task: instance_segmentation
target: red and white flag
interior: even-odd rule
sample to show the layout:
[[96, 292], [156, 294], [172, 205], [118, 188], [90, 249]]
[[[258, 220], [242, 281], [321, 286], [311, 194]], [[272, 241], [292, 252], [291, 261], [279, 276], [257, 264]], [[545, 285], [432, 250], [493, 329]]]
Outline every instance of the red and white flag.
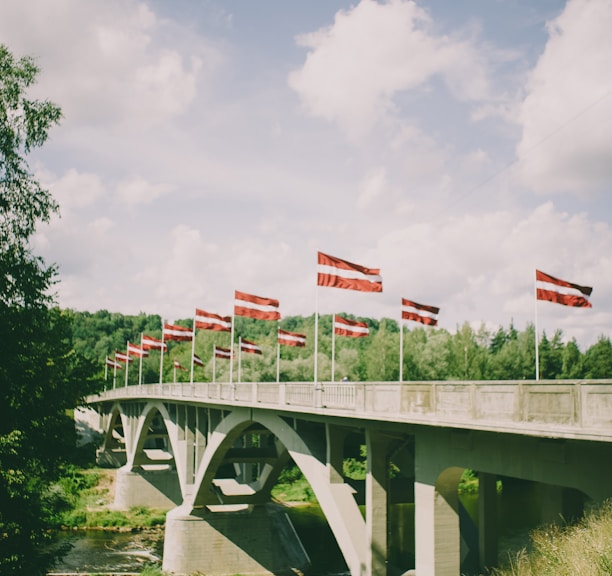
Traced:
[[127, 349], [127, 353], [131, 356], [145, 357], [149, 355], [149, 353], [147, 350], [140, 346], [130, 342], [128, 342]]
[[235, 296], [234, 315], [263, 320], [280, 320], [279, 301], [275, 299], [260, 297], [237, 291], [235, 291]]
[[568, 306], [588, 308], [593, 307], [588, 299], [592, 292], [592, 287], [585, 287], [556, 278], [536, 269], [536, 294], [537, 300], [541, 300], [548, 301]]
[[176, 325], [164, 324], [163, 329], [163, 334], [164, 340], [188, 341], [192, 340], [193, 335], [193, 331], [191, 329]]
[[214, 354], [216, 358], [220, 358], [229, 359], [231, 358], [231, 350], [228, 348], [221, 347], [215, 346], [214, 350]]
[[133, 359], [125, 353], [116, 350], [115, 353], [115, 360], [119, 362], [127, 363], [133, 361]]
[[278, 331], [278, 343], [282, 345], [298, 347], [305, 347], [306, 343], [306, 336], [302, 334], [290, 332], [280, 329]]
[[231, 317], [224, 317], [201, 310], [196, 308], [195, 313], [195, 327], [198, 329], [231, 332]]
[[240, 341], [240, 349], [242, 352], [254, 354], [262, 354], [262, 350], [258, 345], [251, 341], [246, 340], [241, 338]]
[[438, 316], [440, 309], [437, 307], [419, 304], [413, 301], [402, 298], [401, 302], [402, 306], [401, 318], [405, 320], [412, 320], [427, 325], [436, 326], [438, 321]]
[[382, 279], [379, 269], [368, 268], [331, 256], [318, 251], [318, 266], [317, 285], [322, 286], [353, 290], [367, 292], [382, 292]]
[[335, 335], [353, 337], [357, 338], [360, 337], [367, 337], [369, 334], [369, 328], [366, 322], [361, 322], [349, 320], [336, 315], [334, 317], [334, 331]]
[[105, 361], [106, 365], [114, 369], [121, 369], [124, 367], [120, 363], [112, 359], [107, 356]]
[[187, 371], [187, 369], [181, 365], [179, 361], [178, 360], [174, 360], [173, 363], [174, 368], [177, 369], [184, 370], [182, 371]]
[[194, 354], [193, 355], [193, 364], [201, 367], [205, 367], [205, 365], [204, 363], [198, 355]]
[[167, 345], [160, 340], [150, 336], [143, 334], [142, 336], [141, 345], [142, 349], [147, 350], [162, 350], [167, 351]]

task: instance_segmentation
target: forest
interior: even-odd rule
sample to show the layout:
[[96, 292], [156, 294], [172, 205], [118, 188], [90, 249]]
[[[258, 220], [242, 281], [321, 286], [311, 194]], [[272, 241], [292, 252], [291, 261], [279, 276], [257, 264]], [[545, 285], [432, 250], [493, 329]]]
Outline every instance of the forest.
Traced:
[[[476, 330], [467, 322], [451, 333], [446, 329], [420, 325], [404, 326], [403, 343], [403, 380], [422, 381], [445, 380], [512, 380], [535, 379], [535, 332], [532, 324], [520, 332], [513, 325], [490, 332], [482, 326]], [[314, 341], [315, 315], [285, 317], [280, 323], [239, 317], [235, 319], [235, 341], [240, 336], [256, 343], [263, 350], [261, 355], [241, 354], [242, 381], [275, 381], [277, 368], [276, 327], [306, 335], [306, 347], [280, 346], [280, 381], [311, 381], [314, 376]], [[370, 336], [362, 338], [335, 336], [335, 381], [345, 378], [354, 381], [395, 381], [399, 380], [400, 338], [398, 321], [390, 319], [357, 318], [343, 313], [344, 317], [368, 323]], [[125, 315], [101, 310], [93, 313], [66, 311], [72, 318], [74, 347], [77, 352], [93, 361], [103, 371], [106, 356], [112, 358], [115, 351], [125, 352], [127, 341], [139, 344], [142, 333], [161, 339], [161, 318], [157, 315]], [[582, 351], [576, 340], [567, 340], [560, 330], [549, 336], [542, 332], [539, 342], [540, 379], [599, 379], [612, 377], [612, 344], [607, 336], [601, 335], [596, 343]], [[204, 361], [205, 367], [195, 366], [194, 381], [229, 381], [229, 361], [217, 358], [213, 363], [213, 346], [230, 347], [230, 333], [204, 330], [196, 330], [195, 353]], [[176, 381], [189, 381], [192, 342], [167, 341], [168, 349], [164, 357], [164, 382], [172, 382], [175, 377], [174, 359], [188, 370], [176, 370]], [[318, 380], [331, 380], [332, 334], [332, 315], [322, 315], [319, 319], [318, 362]], [[142, 383], [159, 382], [160, 352], [153, 351], [143, 360]], [[139, 359], [135, 357], [128, 370], [128, 384], [137, 384], [139, 377]], [[116, 386], [125, 385], [125, 371], [117, 369]], [[193, 319], [176, 320], [175, 324], [191, 328]], [[109, 370], [107, 384], [112, 383], [112, 370]]]

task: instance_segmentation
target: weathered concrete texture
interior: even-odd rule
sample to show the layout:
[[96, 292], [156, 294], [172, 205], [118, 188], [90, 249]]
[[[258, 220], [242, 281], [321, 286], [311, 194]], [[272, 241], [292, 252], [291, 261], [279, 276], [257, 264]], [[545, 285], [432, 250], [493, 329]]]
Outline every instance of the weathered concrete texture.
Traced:
[[127, 461], [127, 455], [125, 449], [118, 449], [114, 450], [110, 449], [102, 449], [97, 451], [96, 456], [96, 462], [99, 467], [118, 468], [125, 465]]
[[118, 468], [116, 476], [114, 507], [118, 509], [128, 509], [134, 506], [145, 506], [153, 508], [170, 509], [181, 503], [182, 499], [178, 476], [175, 470], [146, 470], [130, 471], [123, 468]]
[[224, 511], [206, 512], [201, 508], [181, 506], [167, 513], [163, 557], [163, 570], [178, 575], [184, 575], [201, 572], [209, 576], [221, 576], [237, 574], [267, 575], [272, 574], [293, 574], [298, 570], [303, 571], [308, 567], [308, 559], [287, 517], [271, 507], [258, 506], [240, 511]]

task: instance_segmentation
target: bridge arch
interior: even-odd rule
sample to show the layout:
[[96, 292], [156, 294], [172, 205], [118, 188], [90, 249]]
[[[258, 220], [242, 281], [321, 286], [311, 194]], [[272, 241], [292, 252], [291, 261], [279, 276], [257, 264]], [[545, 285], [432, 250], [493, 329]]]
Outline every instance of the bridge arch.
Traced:
[[299, 434], [285, 419], [268, 411], [245, 408], [236, 408], [222, 419], [211, 434], [196, 477], [194, 496], [190, 506], [200, 508], [216, 502], [211, 498], [214, 494], [212, 484], [217, 470], [225, 455], [242, 433], [255, 423], [269, 430], [284, 447], [309, 483], [317, 499], [340, 548], [351, 574], [364, 573], [366, 562], [366, 525], [353, 495], [353, 490], [347, 483], [330, 481], [330, 472], [326, 460], [326, 447], [324, 439], [310, 438], [303, 434]]

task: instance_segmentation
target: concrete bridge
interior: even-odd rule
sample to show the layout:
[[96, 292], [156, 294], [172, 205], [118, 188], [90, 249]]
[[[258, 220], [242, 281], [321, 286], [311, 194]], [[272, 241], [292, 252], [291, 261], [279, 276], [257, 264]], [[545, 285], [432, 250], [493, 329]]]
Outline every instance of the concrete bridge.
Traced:
[[[166, 521], [163, 569], [178, 574], [283, 573], [289, 566], [303, 570], [308, 560], [300, 545], [281, 548], [279, 541], [291, 541], [292, 528], [284, 514], [270, 510], [270, 491], [290, 458], [296, 463], [312, 487], [352, 576], [397, 575], [414, 566], [417, 576], [459, 576], [466, 553], [475, 554], [481, 567], [497, 564], [496, 480], [500, 477], [540, 482], [541, 521], [557, 520], [612, 496], [612, 381], [532, 381], [305, 383], [188, 383], [142, 385], [114, 389], [89, 398], [91, 409], [78, 415], [105, 434], [98, 456], [99, 462], [118, 467], [115, 504], [119, 508], [141, 505], [170, 507]], [[414, 557], [390, 554], [398, 539], [389, 511], [391, 502], [414, 502], [415, 518]], [[477, 471], [479, 480], [478, 532], [462, 512], [456, 487], [465, 468]], [[366, 478], [362, 493], [366, 513], [359, 508], [359, 490], [343, 476], [343, 460], [355, 445], [366, 444]], [[392, 463], [395, 478], [389, 478]]]

